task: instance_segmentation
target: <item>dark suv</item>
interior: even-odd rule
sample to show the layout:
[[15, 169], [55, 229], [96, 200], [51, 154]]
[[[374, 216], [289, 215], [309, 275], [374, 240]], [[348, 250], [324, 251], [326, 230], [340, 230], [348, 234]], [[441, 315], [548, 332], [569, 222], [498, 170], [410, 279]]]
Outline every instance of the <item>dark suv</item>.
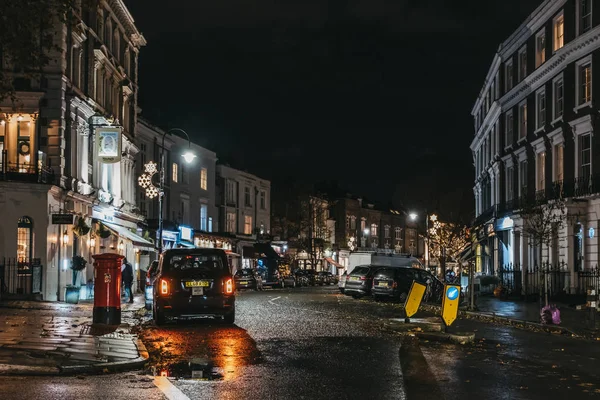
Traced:
[[344, 290], [344, 294], [357, 298], [371, 294], [373, 276], [376, 271], [383, 267], [370, 265], [356, 266], [348, 276], [347, 276]]
[[218, 249], [172, 249], [164, 252], [161, 256], [157, 275], [154, 282], [154, 293], [153, 316], [156, 324], [160, 325], [166, 323], [166, 318], [187, 319], [207, 316], [221, 317], [228, 323], [234, 323], [235, 317], [235, 295], [234, 280], [230, 271], [225, 251]]
[[391, 298], [401, 302], [405, 302], [412, 285], [413, 281], [426, 285], [427, 289], [424, 297], [424, 301], [438, 302], [444, 285], [432, 274], [422, 269], [407, 267], [389, 267], [377, 270], [373, 276], [371, 294], [375, 300], [383, 298]]

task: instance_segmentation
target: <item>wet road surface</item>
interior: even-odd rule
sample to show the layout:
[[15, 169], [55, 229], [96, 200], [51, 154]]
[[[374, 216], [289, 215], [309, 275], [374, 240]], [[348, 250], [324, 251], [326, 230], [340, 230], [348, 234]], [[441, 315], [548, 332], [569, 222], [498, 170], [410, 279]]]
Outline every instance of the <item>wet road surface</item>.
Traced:
[[242, 293], [237, 297], [236, 326], [232, 327], [209, 320], [147, 329], [144, 341], [154, 359], [153, 365], [155, 373], [180, 378], [170, 381], [188, 398], [225, 399], [345, 399], [373, 398], [378, 399], [405, 399], [399, 359], [400, 342], [393, 336], [382, 334], [381, 320], [364, 311], [365, 304], [339, 295], [335, 286], [320, 288], [301, 288]]

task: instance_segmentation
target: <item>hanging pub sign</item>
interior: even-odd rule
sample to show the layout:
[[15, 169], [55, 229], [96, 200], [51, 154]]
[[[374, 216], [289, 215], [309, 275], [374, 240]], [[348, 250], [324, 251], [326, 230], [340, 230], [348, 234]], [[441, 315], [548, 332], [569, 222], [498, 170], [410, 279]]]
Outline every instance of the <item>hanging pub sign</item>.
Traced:
[[109, 164], [119, 162], [121, 159], [121, 127], [100, 127], [95, 130], [95, 138], [97, 155], [99, 162]]

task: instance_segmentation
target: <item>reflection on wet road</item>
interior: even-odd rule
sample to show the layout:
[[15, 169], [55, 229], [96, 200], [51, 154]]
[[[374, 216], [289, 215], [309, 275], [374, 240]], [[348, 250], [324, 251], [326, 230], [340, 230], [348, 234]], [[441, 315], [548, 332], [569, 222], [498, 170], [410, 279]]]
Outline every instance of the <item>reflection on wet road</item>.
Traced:
[[218, 321], [206, 320], [182, 324], [167, 325], [161, 328], [151, 327], [146, 331], [144, 340], [153, 358], [151, 370], [155, 375], [166, 376], [188, 398], [225, 399], [289, 399], [293, 398], [320, 399], [352, 399], [357, 398], [404, 399], [404, 393], [398, 353], [400, 341], [381, 333], [380, 320], [362, 310], [362, 302], [340, 297], [335, 287], [304, 290], [299, 289], [242, 293], [237, 297], [236, 326], [232, 327]]

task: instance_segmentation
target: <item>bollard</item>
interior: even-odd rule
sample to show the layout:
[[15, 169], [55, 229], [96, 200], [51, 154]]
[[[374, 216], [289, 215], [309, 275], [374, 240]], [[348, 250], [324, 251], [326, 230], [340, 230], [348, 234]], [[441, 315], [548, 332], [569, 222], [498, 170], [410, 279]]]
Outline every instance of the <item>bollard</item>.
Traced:
[[119, 325], [121, 321], [121, 260], [125, 257], [118, 254], [105, 253], [107, 254], [91, 255], [94, 259], [94, 296], [93, 323], [112, 325]]
[[597, 296], [598, 298], [597, 291], [593, 288], [588, 288], [587, 291], [587, 298], [586, 296], [587, 303], [586, 305], [589, 311], [589, 318], [592, 330], [596, 328], [597, 306], [598, 302], [597, 301]]

